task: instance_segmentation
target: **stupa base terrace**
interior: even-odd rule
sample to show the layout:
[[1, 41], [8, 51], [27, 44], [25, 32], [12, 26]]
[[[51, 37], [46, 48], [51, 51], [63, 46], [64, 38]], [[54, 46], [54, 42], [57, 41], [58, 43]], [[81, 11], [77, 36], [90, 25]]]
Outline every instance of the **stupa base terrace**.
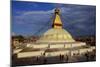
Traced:
[[86, 43], [82, 42], [63, 42], [55, 43], [57, 42], [53, 43], [55, 42], [51, 43], [52, 42], [48, 43], [33, 43], [27, 44], [27, 46], [26, 47], [22, 49], [18, 49], [14, 50], [13, 54], [16, 54], [17, 56], [17, 58], [22, 58], [37, 57], [42, 57], [40, 56], [49, 57], [55, 56], [66, 55], [70, 55], [71, 56], [79, 54], [80, 55], [84, 54], [88, 52], [92, 52], [96, 49], [95, 48], [94, 46], [87, 46]]

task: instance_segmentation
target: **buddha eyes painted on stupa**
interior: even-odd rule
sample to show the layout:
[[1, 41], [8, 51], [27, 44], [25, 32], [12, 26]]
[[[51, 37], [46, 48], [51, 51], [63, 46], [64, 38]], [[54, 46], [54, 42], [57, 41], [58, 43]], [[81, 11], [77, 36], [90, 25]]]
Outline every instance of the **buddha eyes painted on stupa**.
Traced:
[[60, 14], [60, 11], [57, 7], [55, 10], [55, 13]]

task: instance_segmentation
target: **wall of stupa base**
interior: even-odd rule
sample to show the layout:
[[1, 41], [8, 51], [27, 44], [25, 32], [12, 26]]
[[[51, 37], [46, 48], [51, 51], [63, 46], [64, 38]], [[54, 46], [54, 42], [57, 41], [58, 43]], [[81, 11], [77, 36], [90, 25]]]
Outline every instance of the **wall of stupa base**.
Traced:
[[91, 52], [96, 49], [94, 48], [96, 47], [91, 47], [89, 48], [84, 48], [72, 50], [62, 50], [49, 52], [46, 52], [42, 50], [40, 51], [34, 51], [24, 52], [20, 52], [17, 54], [17, 58], [22, 58], [35, 57], [45, 56], [46, 57], [50, 57], [64, 55], [70, 55], [71, 56], [79, 54], [80, 55], [85, 54], [87, 52]]
[[45, 53], [45, 57], [57, 56], [61, 55], [65, 55], [68, 54], [66, 55], [70, 54], [70, 51], [56, 51], [54, 52], [47, 52]]
[[41, 48], [39, 49], [44, 48], [69, 48], [78, 47], [85, 46], [87, 44], [84, 42], [72, 42], [68, 43], [46, 43], [42, 44], [44, 43], [38, 44], [27, 44], [27, 47], [37, 48]]
[[26, 58], [31, 57], [42, 56], [44, 52], [45, 51], [30, 51], [28, 52], [19, 52], [17, 55], [18, 58]]
[[87, 52], [91, 52], [95, 49], [87, 48], [82, 48], [84, 49], [73, 50], [69, 51], [71, 50], [63, 51], [59, 51], [51, 52], [47, 52], [45, 55], [46, 57], [53, 56], [66, 55], [71, 55], [69, 56], [78, 55], [76, 54], [82, 55], [86, 53]]

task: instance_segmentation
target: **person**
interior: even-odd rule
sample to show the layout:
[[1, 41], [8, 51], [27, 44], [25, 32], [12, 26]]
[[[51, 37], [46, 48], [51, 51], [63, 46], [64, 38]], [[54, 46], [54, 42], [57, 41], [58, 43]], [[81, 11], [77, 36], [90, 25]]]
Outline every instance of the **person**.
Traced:
[[64, 55], [62, 55], [61, 58], [61, 60], [64, 60]]
[[44, 64], [47, 63], [47, 59], [45, 57], [44, 60]]
[[59, 56], [61, 62], [61, 53]]
[[66, 56], [66, 61], [67, 63], [69, 59], [67, 53]]
[[90, 60], [89, 59], [89, 57], [88, 53], [85, 53], [86, 61]]
[[38, 59], [39, 59], [37, 55], [36, 60], [38, 63]]

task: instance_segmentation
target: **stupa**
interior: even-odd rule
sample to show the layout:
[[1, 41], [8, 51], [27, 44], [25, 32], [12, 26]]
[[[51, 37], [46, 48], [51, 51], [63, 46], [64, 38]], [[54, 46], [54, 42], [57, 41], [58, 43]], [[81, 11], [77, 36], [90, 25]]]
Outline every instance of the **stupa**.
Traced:
[[51, 42], [49, 43], [53, 42], [57, 42], [55, 43], [62, 42], [75, 42], [75, 40], [74, 40], [69, 32], [63, 29], [63, 25], [61, 20], [60, 17], [60, 11], [57, 7], [55, 10], [55, 17], [53, 21], [52, 28], [53, 29], [50, 29], [44, 33], [40, 39], [39, 38], [38, 42]]
[[87, 43], [83, 42], [79, 42], [75, 41], [70, 33], [64, 29], [63, 30], [63, 26], [60, 16], [60, 9], [56, 8], [55, 11], [55, 17], [53, 21], [52, 28], [48, 30], [43, 34], [41, 36], [39, 39], [39, 40], [36, 41], [36, 43], [28, 43], [26, 47], [27, 48], [22, 49], [21, 51], [17, 52], [17, 57], [20, 58], [35, 57], [33, 56], [41, 57], [39, 56], [49, 57], [53, 56], [66, 55], [66, 54], [72, 56], [75, 54], [83, 54], [87, 52], [88, 50], [88, 52], [92, 52], [95, 48], [95, 46], [89, 46], [85, 44]]

